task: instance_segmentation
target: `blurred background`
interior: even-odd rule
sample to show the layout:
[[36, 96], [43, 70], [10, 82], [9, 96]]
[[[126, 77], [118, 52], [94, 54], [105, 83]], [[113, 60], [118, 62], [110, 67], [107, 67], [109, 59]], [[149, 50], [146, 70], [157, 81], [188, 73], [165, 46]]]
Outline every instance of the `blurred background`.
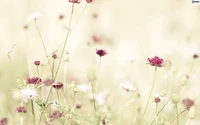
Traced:
[[[66, 48], [68, 61], [66, 65], [62, 63], [58, 76], [58, 81], [67, 80], [67, 82], [74, 80], [79, 84], [86, 83], [88, 69], [92, 69], [98, 67], [99, 58], [96, 54], [96, 49], [105, 49], [108, 53], [104, 58], [102, 56], [97, 87], [99, 91], [112, 92], [108, 103], [113, 109], [117, 109], [133, 96], [133, 95], [124, 91], [119, 87], [120, 82], [131, 81], [139, 91], [141, 96], [141, 102], [146, 102], [145, 95], [148, 95], [153, 79], [154, 68], [146, 64], [148, 58], [153, 57], [157, 55], [165, 60], [168, 59], [171, 63], [172, 67], [169, 71], [162, 68], [158, 68], [156, 79], [156, 84], [153, 94], [159, 94], [170, 84], [169, 91], [176, 89], [179, 84], [181, 76], [189, 73], [190, 69], [194, 69], [198, 66], [199, 60], [194, 60], [192, 55], [200, 53], [200, 38], [199, 34], [200, 30], [200, 6], [192, 4], [191, 0], [125, 0], [96, 0], [92, 3], [86, 6], [86, 2], [83, 0], [81, 4], [76, 4], [74, 10], [71, 31]], [[36, 75], [36, 70], [33, 64], [34, 61], [39, 60], [43, 63], [47, 63], [39, 35], [34, 22], [28, 21], [28, 17], [31, 13], [36, 12], [41, 13], [41, 17], [37, 21], [42, 36], [49, 55], [56, 50], [61, 50], [61, 46], [66, 36], [70, 16], [71, 4], [66, 0], [7, 0], [0, 3], [0, 54], [0, 96], [1, 106], [0, 118], [11, 113], [13, 109], [10, 104], [14, 101], [9, 97], [12, 97], [12, 92], [7, 90], [14, 89], [17, 78], [25, 78]], [[186, 91], [181, 95], [184, 97], [189, 97], [199, 102], [199, 70], [197, 69], [188, 86]], [[124, 124], [128, 124], [125, 116], [115, 123], [120, 123], [122, 120]], [[49, 78], [48, 70], [42, 78]], [[64, 68], [67, 68], [67, 72], [63, 73]], [[141, 103], [142, 106], [147, 103]]]

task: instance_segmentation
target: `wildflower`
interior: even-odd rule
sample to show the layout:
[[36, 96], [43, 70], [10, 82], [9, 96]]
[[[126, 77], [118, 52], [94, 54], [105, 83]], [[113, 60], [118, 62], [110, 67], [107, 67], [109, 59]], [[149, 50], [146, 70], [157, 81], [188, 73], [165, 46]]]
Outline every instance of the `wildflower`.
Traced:
[[[97, 101], [98, 105], [102, 105], [106, 103], [107, 99], [107, 95], [105, 93], [101, 92], [97, 94], [94, 94], [94, 99]], [[93, 94], [91, 94], [89, 95], [90, 99], [93, 99]]]
[[101, 58], [101, 56], [105, 56], [107, 53], [106, 51], [101, 49], [99, 50], [96, 49], [96, 54], [100, 56]]
[[94, 36], [93, 34], [92, 39], [94, 42], [95, 43], [102, 43], [102, 37], [95, 35]]
[[152, 58], [148, 58], [148, 61], [151, 66], [163, 67], [162, 66], [164, 61], [162, 60], [164, 59], [162, 59], [157, 56], [156, 56]]
[[153, 101], [156, 103], [158, 103], [162, 100], [158, 97], [157, 97], [153, 99], [155, 100]]
[[83, 106], [82, 105], [81, 103], [77, 103], [76, 106], [77, 109], [79, 109]]
[[37, 66], [41, 65], [40, 64], [40, 61], [36, 61], [33, 63]]
[[43, 83], [47, 86], [48, 86], [52, 85], [55, 81], [51, 79], [46, 79]]
[[121, 83], [120, 86], [125, 90], [128, 92], [131, 92], [136, 90], [136, 88], [134, 88], [133, 84], [130, 82], [124, 82], [126, 83]]
[[86, 92], [91, 90], [91, 86], [82, 84], [83, 85], [78, 85], [77, 87], [78, 91], [82, 92]]
[[52, 88], [59, 89], [63, 88], [63, 83], [58, 82], [52, 85], [54, 87]]
[[22, 89], [21, 92], [23, 99], [25, 102], [28, 102], [29, 99], [33, 99], [37, 96], [38, 96], [37, 90], [36, 89], [24, 88], [26, 89]]
[[194, 54], [193, 57], [195, 59], [197, 59], [199, 56], [196, 54]]
[[180, 100], [179, 96], [178, 95], [174, 93], [173, 95], [172, 93], [172, 97], [170, 98], [172, 98], [172, 102], [173, 104], [177, 104]]
[[0, 125], [6, 125], [8, 123], [8, 119], [6, 118], [2, 118], [0, 121]]
[[62, 117], [63, 113], [60, 112], [60, 111], [56, 111], [50, 116], [51, 120], [52, 121], [58, 118]]
[[81, 2], [81, 0], [69, 0], [69, 2], [74, 3], [80, 4]]
[[42, 82], [42, 80], [37, 77], [31, 77], [33, 78], [28, 78], [27, 81], [28, 84], [39, 84], [37, 83]]
[[86, 0], [87, 3], [91, 3], [95, 1], [93, 0]]
[[59, 19], [62, 20], [64, 17], [64, 15], [59, 15]]
[[39, 13], [32, 13], [28, 18], [29, 21], [35, 21], [42, 15]]
[[194, 105], [194, 101], [190, 99], [187, 98], [183, 100], [182, 101], [183, 104], [187, 110], [191, 110], [189, 109]]
[[24, 108], [26, 107], [21, 106], [17, 108], [17, 112], [22, 113], [26, 113], [28, 111]]

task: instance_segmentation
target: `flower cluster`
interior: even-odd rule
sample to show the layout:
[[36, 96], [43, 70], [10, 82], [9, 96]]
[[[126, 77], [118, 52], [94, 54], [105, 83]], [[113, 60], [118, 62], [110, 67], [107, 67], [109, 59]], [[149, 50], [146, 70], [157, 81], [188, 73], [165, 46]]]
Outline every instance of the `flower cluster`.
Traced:
[[158, 56], [154, 56], [156, 57], [150, 58], [147, 59], [150, 65], [153, 66], [162, 67], [164, 60], [158, 57]]
[[28, 84], [39, 84], [37, 83], [42, 82], [42, 80], [37, 77], [31, 77], [33, 78], [28, 78], [27, 81]]
[[0, 121], [0, 125], [6, 125], [8, 123], [8, 119], [6, 118], [2, 118]]
[[20, 113], [26, 113], [28, 111], [24, 108], [26, 107], [21, 106], [17, 108], [17, 112]]
[[104, 50], [100, 49], [101, 50], [96, 49], [96, 54], [100, 56], [101, 57], [102, 56], [104, 56], [108, 53]]

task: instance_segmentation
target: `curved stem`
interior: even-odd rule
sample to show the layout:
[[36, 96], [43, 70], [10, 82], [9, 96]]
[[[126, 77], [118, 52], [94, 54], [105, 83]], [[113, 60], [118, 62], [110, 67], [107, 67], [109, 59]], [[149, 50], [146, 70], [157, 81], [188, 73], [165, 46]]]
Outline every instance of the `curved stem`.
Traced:
[[156, 75], [157, 67], [155, 67], [155, 71], [152, 85], [148, 99], [146, 107], [142, 116], [140, 124], [141, 123], [142, 123], [144, 117], [148, 107], [150, 100], [153, 90], [155, 82]]

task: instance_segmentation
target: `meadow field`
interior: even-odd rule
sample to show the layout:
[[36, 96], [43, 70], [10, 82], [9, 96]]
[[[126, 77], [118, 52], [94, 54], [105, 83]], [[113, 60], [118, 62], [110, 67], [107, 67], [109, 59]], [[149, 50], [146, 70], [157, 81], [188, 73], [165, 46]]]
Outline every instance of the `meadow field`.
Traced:
[[1, 1], [0, 8], [0, 86], [0, 125], [200, 125], [200, 34], [200, 5], [193, 4], [191, 0], [99, 0], [7, 0]]

